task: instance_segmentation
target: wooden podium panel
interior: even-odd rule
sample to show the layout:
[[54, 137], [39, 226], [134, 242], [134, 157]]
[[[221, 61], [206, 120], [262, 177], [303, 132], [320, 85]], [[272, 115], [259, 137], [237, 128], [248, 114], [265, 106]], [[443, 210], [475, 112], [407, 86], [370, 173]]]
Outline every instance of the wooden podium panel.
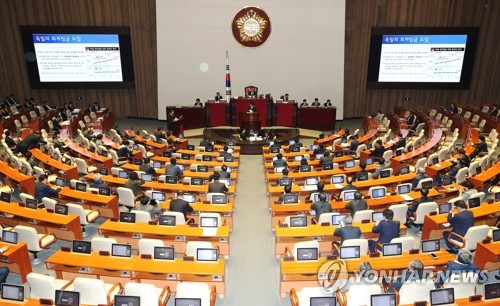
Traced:
[[172, 108], [176, 116], [184, 116], [182, 121], [185, 129], [190, 129], [201, 128], [205, 127], [205, 108], [197, 107], [181, 107], [170, 106], [166, 107], [167, 114]]
[[258, 113], [239, 113], [239, 120], [242, 128], [246, 129], [248, 131], [259, 131], [261, 128], [261, 122], [260, 117]]
[[298, 127], [303, 128], [323, 131], [334, 130], [336, 121], [336, 108], [314, 107], [304, 107], [299, 109], [298, 122]]
[[254, 102], [254, 105], [260, 117], [262, 126], [272, 126], [272, 99], [257, 99], [239, 98], [236, 99], [231, 99], [231, 125], [238, 127], [240, 126], [239, 117], [239, 113], [246, 113], [249, 107], [250, 102]]
[[226, 126], [230, 125], [230, 111], [228, 103], [214, 102], [210, 101], [206, 103], [206, 125], [204, 125], [208, 127], [219, 126]]
[[285, 103], [287, 102], [275, 102], [273, 109], [273, 126], [281, 126], [296, 127], [297, 123], [297, 103], [293, 102]]

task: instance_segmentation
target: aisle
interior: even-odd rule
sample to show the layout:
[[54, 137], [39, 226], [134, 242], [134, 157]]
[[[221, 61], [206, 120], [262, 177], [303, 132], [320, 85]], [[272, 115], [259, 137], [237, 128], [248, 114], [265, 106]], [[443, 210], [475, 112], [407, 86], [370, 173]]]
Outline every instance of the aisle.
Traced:
[[274, 241], [270, 226], [270, 216], [267, 206], [266, 190], [261, 155], [242, 155], [240, 162], [235, 214], [233, 218], [234, 222], [233, 232], [231, 234], [231, 258], [226, 269], [227, 276], [226, 281], [227, 290], [226, 305], [234, 306], [279, 305], [278, 293], [279, 283], [278, 273], [279, 269], [278, 262], [274, 260]]

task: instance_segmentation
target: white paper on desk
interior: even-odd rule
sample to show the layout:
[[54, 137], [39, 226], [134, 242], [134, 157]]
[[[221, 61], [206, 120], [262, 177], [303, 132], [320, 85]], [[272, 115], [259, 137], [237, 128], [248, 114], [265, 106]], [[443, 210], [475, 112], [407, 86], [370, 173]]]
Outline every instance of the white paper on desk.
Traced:
[[341, 135], [335, 134], [331, 135], [333, 136], [338, 137]]
[[317, 186], [315, 185], [309, 185], [307, 186], [301, 186], [301, 189], [304, 191], [309, 191], [316, 190], [317, 188]]
[[70, 125], [70, 121], [68, 120], [61, 122], [61, 125]]
[[404, 194], [400, 195], [404, 200], [409, 201], [413, 201], [414, 199], [410, 196], [407, 194]]
[[346, 147], [350, 146], [350, 144], [346, 143], [342, 143], [341, 145], [342, 147]]
[[202, 236], [216, 236], [218, 228], [216, 227], [212, 228], [213, 227], [209, 228], [203, 228], [203, 231]]
[[343, 187], [343, 185], [341, 184], [334, 184], [335, 188], [340, 189], [344, 188]]
[[110, 146], [114, 144], [113, 142], [105, 142], [105, 145]]
[[433, 165], [437, 166], [435, 167], [440, 167], [442, 166], [438, 163]]

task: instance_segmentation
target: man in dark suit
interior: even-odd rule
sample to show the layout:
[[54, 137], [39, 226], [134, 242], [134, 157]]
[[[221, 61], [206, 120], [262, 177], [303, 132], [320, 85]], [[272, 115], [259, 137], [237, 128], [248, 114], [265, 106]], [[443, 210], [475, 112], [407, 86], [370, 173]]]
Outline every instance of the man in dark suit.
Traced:
[[230, 177], [231, 173], [227, 171], [228, 169], [227, 165], [223, 164], [221, 167], [221, 171], [217, 171], [218, 174], [221, 179], [230, 179]]
[[474, 144], [475, 149], [471, 155], [470, 158], [470, 160], [472, 160], [479, 154], [483, 152], [488, 152], [488, 146], [485, 138], [482, 134], [479, 138], [480, 142], [476, 144]]
[[301, 102], [300, 107], [308, 107], [308, 104], [306, 99], [303, 99], [302, 104]]
[[43, 109], [46, 111], [50, 111], [52, 108], [49, 106], [47, 101], [44, 101], [43, 104]]
[[[130, 175], [129, 179], [124, 185], [124, 187], [130, 189], [133, 193], [137, 200], [140, 195], [139, 200], [141, 204], [141, 205], [145, 205], [149, 202], [150, 198], [142, 193], [141, 186], [146, 182], [142, 180], [139, 180], [139, 175], [135, 172], [131, 172]], [[145, 210], [150, 211], [150, 209], [144, 209], [146, 208], [140, 210]]]
[[288, 167], [286, 160], [283, 159], [283, 155], [280, 153], [279, 153], [276, 155], [277, 159], [273, 161], [273, 166], [274, 168], [279, 167]]
[[223, 150], [219, 152], [219, 156], [222, 157], [231, 157], [232, 155], [232, 154], [228, 152], [229, 148], [229, 147], [225, 145], [223, 148]]
[[451, 103], [451, 105], [449, 109], [452, 113], [457, 114], [458, 114], [458, 109], [454, 103]]
[[315, 98], [315, 99], [311, 106], [314, 107], [320, 107], [321, 105], [321, 103], [320, 103], [318, 98]]
[[500, 112], [497, 104], [493, 104], [492, 107], [491, 111], [488, 113], [492, 116], [498, 116]]
[[351, 135], [351, 140], [350, 144], [349, 149], [351, 152], [356, 153], [356, 151], [359, 145], [358, 135], [353, 135], [352, 137]]
[[320, 165], [332, 163], [333, 162], [333, 158], [330, 153], [329, 151], [325, 151], [323, 155], [323, 157], [321, 157], [319, 161]]
[[361, 170], [356, 173], [356, 177], [357, 177], [361, 174], [366, 174], [367, 176], [368, 172], [366, 169], [367, 166], [366, 163], [362, 162], [359, 165], [359, 166]]
[[324, 154], [326, 150], [325, 149], [323, 144], [319, 144], [314, 150], [313, 153], [314, 155], [323, 154]]
[[347, 185], [342, 188], [341, 191], [358, 190], [358, 188], [357, 187], [353, 185], [353, 177], [347, 177], [346, 181]]
[[72, 113], [75, 109], [75, 106], [74, 108], [73, 103], [74, 102], [70, 101], [67, 107], [67, 109], [71, 111]]
[[380, 139], [376, 141], [374, 149], [372, 149], [372, 156], [378, 158], [382, 158], [385, 151], [385, 147], [384, 147], [382, 142]]
[[414, 123], [416, 119], [416, 116], [412, 113], [410, 112], [409, 116], [406, 119], [407, 124], [408, 126], [412, 126]]
[[357, 211], [366, 210], [367, 208], [367, 203], [366, 201], [362, 199], [362, 195], [361, 192], [357, 191], [356, 193], [355, 191], [354, 197], [355, 199], [351, 201], [346, 205], [345, 204], [345, 209], [351, 211], [351, 216], [354, 216]]
[[139, 171], [143, 171], [145, 174], [149, 174], [154, 175], [156, 172], [154, 168], [150, 165], [150, 159], [146, 157], [146, 158], [143, 159], [143, 163], [142, 164], [139, 168]]
[[60, 111], [59, 115], [62, 119], [64, 121], [68, 120], [68, 117], [65, 111], [63, 110], [61, 111]]
[[132, 152], [130, 143], [128, 140], [124, 140], [121, 145], [117, 151], [117, 154], [119, 158], [125, 158], [129, 159], [132, 158]]
[[[476, 264], [472, 263], [472, 253], [467, 249], [460, 249], [457, 255], [457, 261], [448, 261], [447, 265], [445, 270], [441, 272], [436, 276], [435, 287], [440, 289], [447, 279], [449, 279], [453, 275], [469, 272], [479, 272], [478, 268]], [[480, 284], [486, 280], [480, 278], [478, 281]]]
[[418, 185], [419, 181], [423, 179], [428, 178], [428, 177], [425, 173], [425, 169], [423, 168], [418, 168], [417, 170], [417, 174], [412, 181], [412, 187], [415, 189]]
[[280, 195], [278, 200], [279, 202], [283, 202], [284, 200], [284, 195], [286, 194], [290, 194], [292, 189], [292, 186], [291, 185], [288, 185], [284, 186], [284, 193]]
[[333, 105], [330, 100], [329, 98], [324, 104], [324, 107], [333, 107]]
[[413, 201], [412, 205], [408, 208], [407, 214], [409, 217], [413, 217], [418, 208], [418, 207], [421, 203], [432, 202], [433, 200], [432, 198], [428, 197], [429, 190], [427, 189], [423, 189], [419, 192], [421, 193], [421, 198]]
[[382, 244], [386, 243], [390, 243], [392, 239], [400, 237], [400, 222], [393, 220], [394, 215], [393, 211], [389, 209], [385, 209], [383, 212], [384, 220], [380, 221], [377, 221], [376, 225], [372, 229], [372, 233], [379, 233], [379, 237], [378, 241], [372, 240], [368, 240], [369, 244], [370, 252], [374, 252], [376, 244], [378, 243]]
[[247, 110], [247, 113], [257, 113], [257, 110], [254, 104], [254, 102], [250, 102], [250, 104]]
[[209, 139], [202, 139], [204, 140], [200, 141], [200, 146], [206, 147], [211, 146], [213, 146], [213, 142]]
[[172, 129], [173, 124], [181, 120], [182, 120], [182, 116], [179, 117], [175, 115], [174, 109], [170, 109], [167, 115], [167, 125], [169, 130], [173, 130]]
[[62, 188], [56, 188], [58, 189], [51, 188], [48, 184], [48, 179], [47, 175], [43, 174], [42, 173], [39, 177], [38, 181], [35, 185], [35, 199], [40, 203], [42, 202], [42, 198], [46, 197], [49, 198], [58, 194], [61, 189]]
[[97, 102], [94, 102], [90, 109], [91, 112], [95, 112], [94, 113], [99, 111], [100, 109], [100, 108]]
[[[394, 290], [399, 291], [404, 283], [421, 281], [422, 282], [429, 277], [428, 273], [424, 271], [424, 265], [421, 260], [415, 259], [410, 262], [408, 270], [403, 271], [402, 275], [398, 277], [390, 283], [388, 290], [390, 293], [394, 293]], [[383, 284], [387, 283], [385, 277], [383, 280]]]
[[406, 137], [405, 139], [401, 133], [399, 133], [397, 135], [398, 137], [398, 141], [394, 144], [394, 148], [397, 149], [401, 148], [405, 148], [406, 144]]
[[176, 158], [172, 157], [170, 160], [170, 164], [167, 164], [166, 167], [165, 173], [166, 175], [175, 176], [179, 177], [183, 175], [183, 171], [175, 164], [177, 163]]
[[32, 134], [30, 134], [23, 139], [22, 141], [18, 142], [14, 151], [14, 153], [21, 153], [25, 155], [27, 151], [31, 149], [36, 147], [39, 143], [46, 144], [46, 140], [45, 142], [40, 135], [40, 132], [36, 131]]
[[187, 213], [189, 212], [193, 212], [193, 209], [188, 202], [182, 199], [182, 191], [178, 191], [176, 199], [172, 200], [170, 203], [170, 211], [175, 212], [179, 212], [183, 213], [185, 220], [187, 220]]
[[373, 178], [377, 178], [380, 176], [380, 172], [384, 170], [389, 168], [390, 166], [390, 161], [386, 162], [386, 161], [384, 158], [380, 158], [379, 160], [379, 164], [377, 168], [375, 170], [373, 176]]
[[214, 101], [218, 101], [223, 100], [223, 96], [219, 93], [221, 92], [217, 92], [214, 99], [216, 100]]
[[465, 150], [462, 148], [458, 150], [459, 155], [459, 159], [461, 160], [463, 166], [465, 167], [469, 167], [470, 165], [470, 159], [466, 154]]
[[6, 132], [5, 130], [5, 142], [9, 148], [12, 148], [16, 146], [17, 145], [13, 138], [9, 135], [11, 135], [11, 133], [8, 129]]
[[285, 102], [288, 102], [289, 100], [289, 94], [287, 93], [286, 92], [282, 99], [284, 103]]
[[203, 105], [198, 97], [195, 102], [194, 107], [203, 107]]
[[331, 213], [332, 209], [331, 204], [327, 201], [326, 194], [324, 193], [320, 193], [319, 196], [319, 201], [312, 204], [310, 209], [315, 211], [315, 219], [318, 221], [322, 213]]
[[219, 182], [220, 176], [218, 173], [214, 173], [212, 177], [213, 178], [213, 182], [210, 183], [208, 187], [208, 193], [225, 193], [229, 191], [225, 183], [223, 183]]
[[474, 216], [472, 212], [467, 210], [467, 205], [463, 200], [459, 200], [454, 203], [454, 207], [448, 214], [447, 221], [454, 226], [451, 231], [447, 231], [443, 232], [443, 237], [449, 249], [452, 253], [456, 253], [458, 250], [455, 245], [448, 241], [448, 238], [453, 232], [464, 237], [470, 227], [474, 226]]
[[[339, 227], [335, 229], [334, 234], [335, 237], [341, 237], [341, 240], [340, 245], [346, 240], [352, 239], [356, 239], [360, 238], [362, 234], [360, 228], [356, 226], [352, 226], [352, 216], [348, 216], [343, 219], [343, 221], [345, 225], [344, 227]], [[333, 242], [336, 243], [338, 246], [338, 242]]]

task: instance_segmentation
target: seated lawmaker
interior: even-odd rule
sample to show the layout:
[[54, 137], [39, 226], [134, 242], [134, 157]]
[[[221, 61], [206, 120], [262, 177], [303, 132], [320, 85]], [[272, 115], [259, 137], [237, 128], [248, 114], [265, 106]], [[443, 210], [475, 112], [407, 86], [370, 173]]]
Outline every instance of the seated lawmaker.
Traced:
[[376, 117], [375, 115], [375, 120], [380, 124], [382, 121], [384, 117], [384, 115], [381, 110], [378, 110], [377, 113]]
[[324, 107], [333, 107], [333, 104], [332, 104], [330, 99], [329, 99], [324, 103]]
[[421, 196], [421, 198], [413, 201], [412, 205], [408, 208], [407, 214], [410, 218], [411, 217], [415, 216], [415, 212], [417, 211], [418, 207], [421, 203], [433, 202], [433, 199], [430, 197], [428, 197], [429, 190], [427, 189], [422, 189], [420, 190]]
[[320, 107], [321, 105], [321, 103], [320, 103], [318, 98], [315, 98], [315, 99], [311, 106], [314, 107]]
[[231, 157], [232, 155], [232, 153], [228, 152], [229, 148], [227, 145], [224, 145], [223, 150], [219, 152], [219, 157]]
[[470, 160], [472, 160], [478, 155], [482, 153], [487, 153], [488, 151], [488, 146], [486, 142], [485, 136], [481, 135], [479, 138], [480, 142], [476, 144], [474, 144], [475, 149], [470, 156]]
[[396, 150], [400, 148], [405, 148], [406, 146], [406, 138], [403, 137], [402, 133], [399, 132], [397, 135], [398, 136], [398, 140], [394, 145], [394, 147]]
[[341, 189], [341, 193], [343, 191], [358, 190], [358, 188], [357, 187], [353, 185], [353, 177], [347, 177], [346, 182], [348, 184]]
[[274, 168], [281, 167], [288, 167], [287, 161], [283, 159], [283, 155], [280, 153], [279, 153], [276, 155], [277, 159], [273, 161], [273, 166]]
[[379, 162], [379, 164], [375, 170], [373, 177], [375, 178], [379, 178], [380, 174], [380, 172], [386, 169], [390, 168], [390, 161], [385, 162], [387, 161], [383, 158], [380, 158], [378, 164]]
[[298, 106], [300, 107], [308, 107], [308, 104], [306, 99], [303, 99], [302, 103]]
[[284, 195], [286, 194], [290, 194], [292, 190], [292, 186], [291, 185], [288, 185], [284, 186], [284, 193], [280, 195], [278, 200], [279, 202], [283, 202], [284, 200]]
[[376, 158], [382, 158], [385, 151], [385, 147], [383, 146], [382, 139], [381, 141], [380, 139], [375, 142], [375, 146], [371, 151], [371, 155]]
[[492, 107], [492, 108], [489, 113], [489, 115], [495, 117], [499, 116], [500, 112], [499, 108], [497, 104], [493, 104]]
[[367, 202], [363, 199], [362, 198], [362, 193], [358, 191], [356, 191], [354, 195], [354, 200], [352, 200], [347, 204], [343, 207], [347, 210], [350, 210], [350, 213], [353, 218], [354, 216], [357, 211], [366, 210], [368, 207]]
[[11, 132], [10, 130], [6, 130], [5, 133], [5, 139], [4, 137], [5, 142], [9, 148], [14, 148], [17, 144], [15, 140], [11, 137]]
[[323, 155], [323, 157], [321, 157], [319, 161], [320, 165], [332, 163], [333, 162], [333, 158], [330, 153], [329, 151], [325, 151]]
[[350, 144], [349, 149], [351, 152], [356, 153], [357, 149], [359, 145], [358, 135], [353, 135], [352, 137], [351, 135], [351, 140]]
[[170, 201], [170, 206], [169, 211], [175, 212], [179, 212], [183, 213], [185, 220], [187, 220], [187, 213], [193, 212], [193, 207], [190, 206], [189, 202], [185, 201], [182, 197], [184, 191], [180, 190], [176, 192], [176, 197], [174, 193], [174, 195], [175, 199]]
[[400, 221], [393, 221], [394, 214], [393, 210], [388, 209], [384, 209], [383, 214], [384, 220], [377, 221], [375, 226], [373, 226], [372, 231], [374, 233], [379, 233], [379, 238], [377, 241], [373, 240], [368, 240], [370, 252], [372, 253], [375, 251], [375, 247], [377, 243], [383, 244], [390, 243], [392, 239], [400, 237]]
[[289, 94], [287, 93], [285, 93], [284, 96], [281, 97], [281, 100], [284, 102], [288, 102], [289, 100]]
[[[424, 272], [424, 265], [421, 260], [415, 259], [411, 261], [407, 270], [403, 271], [402, 275], [397, 277], [395, 280], [390, 281], [390, 285], [387, 290], [391, 293], [395, 293], [395, 290], [399, 292], [404, 283], [411, 282], [421, 282], [426, 279], [429, 278], [429, 274], [426, 272]], [[383, 281], [384, 284], [388, 282], [388, 280], [384, 278]]]
[[313, 152], [314, 155], [323, 154], [325, 153], [325, 149], [323, 144], [319, 144]]
[[170, 176], [175, 176], [179, 177], [183, 175], [183, 171], [176, 165], [177, 163], [177, 162], [176, 158], [172, 157], [170, 160], [170, 164], [167, 164], [166, 167], [165, 171], [165, 175]]
[[230, 177], [231, 173], [227, 171], [228, 169], [227, 165], [223, 164], [221, 167], [221, 170], [216, 172], [217, 173], [218, 173], [220, 178], [223, 179], [230, 179]]
[[315, 210], [315, 219], [318, 221], [322, 213], [331, 213], [332, 209], [331, 205], [327, 200], [326, 194], [324, 193], [319, 193], [318, 200], [320, 200], [316, 202], [311, 205], [311, 210]]
[[[474, 272], [478, 273], [480, 272], [476, 264], [472, 263], [473, 256], [471, 252], [467, 249], [460, 249], [457, 255], [457, 259], [454, 261], [448, 261], [447, 265], [445, 270], [441, 272], [436, 276], [435, 285], [436, 288], [441, 288], [444, 283], [454, 275], [470, 272]], [[478, 278], [478, 283], [484, 283], [485, 279]]]
[[461, 190], [462, 194], [461, 196], [463, 201], [467, 203], [469, 199], [471, 196], [472, 195], [478, 192], [475, 188], [473, 183], [469, 181], [465, 181], [461, 184], [460, 188], [460, 192]]
[[145, 157], [143, 160], [142, 165], [139, 167], [139, 171], [141, 171], [145, 173], [145, 174], [149, 174], [153, 175], [157, 172], [156, 171], [150, 164], [150, 158]]
[[208, 193], [224, 193], [224, 194], [229, 191], [225, 183], [219, 182], [220, 176], [218, 173], [216, 173], [212, 175], [213, 180], [214, 181], [210, 183], [208, 187]]
[[412, 186], [414, 190], [418, 185], [419, 181], [423, 179], [428, 178], [428, 177], [425, 173], [425, 169], [422, 167], [417, 169], [417, 174], [412, 181]]
[[200, 98], [197, 98], [195, 102], [194, 107], [203, 107], [203, 105], [200, 100]]
[[39, 202], [37, 203], [42, 203], [42, 199], [45, 197], [50, 198], [53, 196], [55, 196], [59, 193], [61, 189], [60, 187], [56, 188], [53, 188], [48, 185], [48, 176], [44, 174], [41, 174], [38, 179], [38, 181], [35, 185], [35, 199]]
[[455, 245], [448, 241], [448, 237], [453, 233], [457, 234], [463, 237], [467, 232], [470, 227], [474, 226], [474, 216], [472, 212], [468, 210], [466, 204], [463, 200], [459, 200], [453, 203], [453, 209], [448, 213], [447, 220], [453, 227], [451, 231], [447, 231], [443, 232], [443, 237], [450, 252], [455, 253], [459, 251]]
[[454, 103], [451, 103], [451, 105], [449, 109], [448, 110], [455, 114], [458, 114], [458, 109]]
[[124, 140], [121, 144], [121, 145], [117, 151], [117, 154], [119, 158], [122, 158], [131, 159], [133, 155], [132, 149], [132, 145], [131, 144], [128, 140]]
[[90, 182], [90, 187], [93, 188], [105, 187], [109, 187], [107, 183], [102, 181], [102, 175], [98, 173], [95, 173], [94, 176], [93, 180], [94, 180], [91, 184]]
[[[336, 237], [340, 237], [341, 238], [340, 245], [342, 245], [345, 240], [353, 239], [357, 239], [361, 237], [362, 233], [359, 227], [355, 226], [352, 226], [352, 217], [350, 216], [346, 216], [343, 220], [345, 226], [341, 227], [337, 227], [334, 232], [334, 236]], [[339, 245], [338, 241], [331, 244], [335, 244]]]
[[221, 92], [217, 92], [214, 98], [215, 101], [219, 101], [223, 100], [223, 96], [219, 93]]

